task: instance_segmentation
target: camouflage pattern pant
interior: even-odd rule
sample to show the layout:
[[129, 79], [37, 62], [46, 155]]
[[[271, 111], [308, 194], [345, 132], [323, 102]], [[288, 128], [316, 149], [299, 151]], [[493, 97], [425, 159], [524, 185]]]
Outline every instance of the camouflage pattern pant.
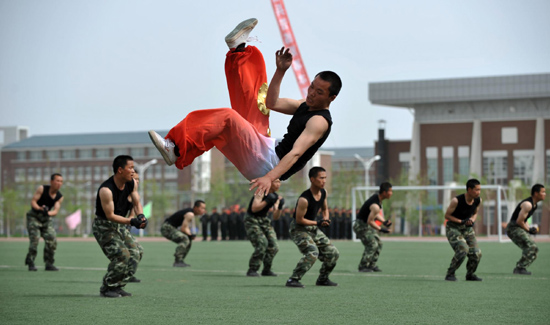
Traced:
[[190, 250], [192, 245], [192, 242], [187, 234], [184, 233], [170, 224], [168, 223], [164, 223], [161, 228], [161, 234], [166, 238], [177, 244], [174, 256], [175, 256], [175, 262], [183, 262]]
[[507, 235], [522, 251], [522, 255], [521, 259], [517, 262], [516, 266], [519, 268], [526, 268], [532, 264], [537, 257], [538, 249], [535, 243], [530, 237], [527, 231], [520, 227], [516, 224], [509, 223], [506, 229]]
[[317, 259], [321, 260], [323, 264], [320, 270], [319, 280], [323, 281], [327, 279], [334, 268], [339, 257], [339, 250], [331, 243], [329, 238], [315, 226], [307, 226], [297, 225], [294, 219], [289, 226], [290, 237], [303, 255], [293, 272], [291, 279], [300, 280], [313, 265]]
[[249, 262], [249, 268], [255, 271], [259, 270], [261, 263], [264, 265], [263, 270], [267, 271], [271, 270], [273, 260], [278, 251], [278, 245], [275, 231], [271, 225], [271, 220], [267, 217], [255, 217], [247, 214], [244, 219], [244, 224], [247, 236], [254, 248], [254, 251]]
[[357, 238], [360, 239], [365, 248], [361, 259], [359, 265], [359, 269], [371, 268], [375, 267], [381, 251], [383, 246], [379, 235], [377, 230], [367, 225], [364, 221], [360, 220], [356, 220], [352, 230], [356, 233]]
[[132, 242], [136, 245], [134, 249], [134, 245], [129, 245], [128, 249], [129, 249], [132, 256], [136, 256], [137, 258], [137, 262], [134, 267], [134, 264], [128, 265], [131, 269], [132, 274], [135, 274], [137, 270], [138, 265], [141, 260], [143, 256], [143, 248], [133, 235], [131, 234], [130, 230], [127, 226], [126, 228], [128, 232], [128, 243]]
[[107, 271], [103, 279], [103, 284], [100, 290], [103, 291], [125, 286], [130, 278], [133, 276], [140, 258], [138, 249], [135, 241], [125, 226], [117, 223], [106, 220], [102, 220], [95, 218], [92, 228], [94, 236], [105, 255], [110, 261]]
[[467, 275], [471, 275], [475, 273], [482, 256], [481, 251], [478, 246], [473, 227], [468, 227], [464, 225], [457, 226], [452, 225], [448, 222], [446, 226], [446, 235], [451, 246], [455, 252], [455, 254], [448, 270], [448, 274], [453, 274], [461, 265], [466, 257], [468, 257], [468, 261], [466, 266], [467, 270]]
[[44, 238], [45, 245], [44, 250], [44, 261], [47, 266], [54, 264], [54, 255], [57, 247], [56, 234], [55, 230], [52, 225], [52, 221], [50, 217], [45, 217], [37, 215], [37, 213], [31, 210], [27, 214], [27, 231], [28, 229], [30, 243], [28, 253], [25, 260], [26, 265], [34, 265], [34, 261], [37, 255], [37, 248], [39, 243], [40, 237]]

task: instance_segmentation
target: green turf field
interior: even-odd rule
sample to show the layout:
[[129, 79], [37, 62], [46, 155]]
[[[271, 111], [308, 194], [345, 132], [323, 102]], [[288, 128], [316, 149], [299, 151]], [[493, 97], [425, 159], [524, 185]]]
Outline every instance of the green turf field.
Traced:
[[249, 242], [195, 242], [186, 261], [192, 268], [172, 268], [174, 244], [170, 242], [142, 242], [145, 252], [137, 274], [143, 283], [128, 284], [126, 289], [133, 297], [111, 299], [99, 297], [99, 289], [108, 261], [95, 242], [59, 242], [55, 261], [61, 272], [45, 272], [42, 260], [43, 241], [40, 242], [37, 264], [39, 272], [28, 272], [23, 264], [28, 244], [24, 242], [4, 242], [0, 243], [0, 324], [299, 324], [444, 324], [550, 324], [550, 243], [539, 243], [540, 252], [537, 261], [531, 266], [532, 276], [520, 276], [511, 274], [521, 251], [511, 243], [479, 243], [483, 255], [477, 274], [484, 279], [482, 283], [465, 282], [465, 262], [456, 274], [459, 281], [453, 283], [442, 280], [453, 253], [447, 242], [385, 242], [379, 263], [382, 273], [360, 275], [356, 270], [363, 246], [358, 242], [335, 242], [341, 256], [330, 280], [340, 283], [338, 287], [318, 287], [314, 286], [320, 265], [319, 260], [302, 280], [305, 289], [287, 288], [283, 285], [301, 256], [292, 241], [279, 242], [280, 250], [274, 261], [274, 270], [280, 277], [247, 278], [245, 274], [252, 248]]

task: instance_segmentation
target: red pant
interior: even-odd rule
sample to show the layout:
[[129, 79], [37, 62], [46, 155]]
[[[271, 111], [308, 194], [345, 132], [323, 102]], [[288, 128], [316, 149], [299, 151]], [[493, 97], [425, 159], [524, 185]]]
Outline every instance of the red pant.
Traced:
[[228, 53], [226, 57], [225, 70], [231, 102], [233, 109], [226, 108], [199, 110], [191, 112], [178, 124], [170, 130], [166, 138], [172, 140], [179, 149], [180, 155], [176, 162], [176, 167], [182, 169], [192, 163], [194, 159], [215, 146], [232, 162], [248, 180], [263, 176], [275, 166], [279, 161], [274, 151], [274, 139], [268, 138], [269, 122], [269, 117], [262, 114], [258, 108], [258, 92], [262, 84], [266, 82], [265, 62], [261, 53], [256, 47], [248, 46], [244, 52]]

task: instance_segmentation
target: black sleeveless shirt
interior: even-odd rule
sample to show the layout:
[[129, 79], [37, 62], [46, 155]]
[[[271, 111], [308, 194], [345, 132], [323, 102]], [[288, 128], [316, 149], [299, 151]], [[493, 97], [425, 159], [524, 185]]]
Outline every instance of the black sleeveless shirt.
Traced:
[[184, 219], [184, 215], [190, 212], [194, 212], [192, 208], [188, 208], [179, 211], [175, 213], [164, 221], [166, 222], [164, 223], [168, 223], [174, 227], [177, 228], [181, 227], [183, 223]]
[[[322, 206], [326, 198], [326, 193], [325, 189], [321, 189], [321, 197], [319, 201], [316, 201], [310, 189], [308, 189], [301, 194], [299, 198], [304, 198], [307, 200], [308, 204], [307, 210], [304, 218], [310, 220], [315, 221], [318, 213]], [[293, 217], [295, 220], [296, 216], [296, 212], [295, 210]]]
[[280, 180], [285, 180], [304, 167], [317, 151], [321, 145], [325, 142], [331, 131], [332, 120], [329, 110], [323, 109], [324, 110], [309, 111], [309, 107], [304, 102], [299, 107], [291, 119], [287, 128], [287, 132], [284, 136], [282, 140], [275, 149], [277, 156], [281, 159], [287, 154], [289, 153], [297, 139], [303, 132], [309, 119], [314, 116], [319, 115], [323, 117], [327, 120], [329, 126], [324, 135], [303, 154], [289, 170], [280, 177]]
[[477, 208], [479, 205], [481, 200], [479, 197], [475, 199], [474, 200], [471, 206], [466, 203], [465, 194], [462, 194], [457, 196], [456, 197], [458, 201], [458, 204], [454, 211], [451, 215], [461, 220], [464, 220], [468, 219], [476, 213]]
[[[253, 196], [249, 204], [247, 211], [248, 214], [253, 216], [256, 217], [263, 217], [267, 216], [267, 214], [270, 208], [273, 207], [276, 202], [270, 203], [272, 202], [268, 202], [265, 207], [261, 210], [257, 212], [252, 212], [252, 206], [254, 199], [254, 197]], [[262, 201], [266, 201], [267, 196], [264, 196]], [[278, 196], [278, 195], [275, 191], [274, 194]]]
[[96, 200], [96, 211], [95, 213], [98, 219], [103, 220], [108, 220], [102, 207], [99, 193], [102, 187], [106, 187], [110, 189], [112, 193], [114, 206], [114, 214], [124, 217], [126, 216], [130, 208], [129, 206], [128, 197], [134, 190], [134, 182], [133, 180], [126, 182], [123, 190], [119, 190], [114, 181], [114, 176], [111, 176], [109, 179], [102, 183], [98, 190]]
[[525, 217], [525, 222], [531, 217], [537, 208], [538, 207], [537, 205], [533, 203], [533, 201], [532, 196], [521, 201], [517, 206], [512, 215], [510, 222], [512, 223], [516, 223], [519, 216], [519, 214], [521, 210], [521, 205], [526, 201], [531, 203], [532, 204], [532, 208], [529, 212], [526, 218]]
[[370, 208], [372, 204], [377, 204], [382, 210], [382, 206], [378, 194], [374, 194], [363, 204], [357, 215], [357, 219], [367, 223], [368, 219], [368, 217], [370, 214]]
[[[43, 192], [41, 196], [37, 202], [38, 206], [42, 207], [43, 206], [47, 206], [50, 211], [54, 206], [54, 204], [62, 198], [62, 194], [58, 191], [53, 199], [52, 198], [49, 193], [50, 187], [52, 186], [48, 185], [43, 185]], [[39, 212], [43, 210], [36, 210], [33, 208], [34, 211]]]

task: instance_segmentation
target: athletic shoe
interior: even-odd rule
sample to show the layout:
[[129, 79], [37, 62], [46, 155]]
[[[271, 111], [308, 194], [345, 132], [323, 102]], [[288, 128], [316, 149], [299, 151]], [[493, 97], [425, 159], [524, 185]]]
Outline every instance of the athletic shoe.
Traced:
[[182, 262], [174, 262], [173, 266], [176, 267], [190, 267], [191, 265], [184, 263], [186, 262], [180, 261]]
[[371, 268], [373, 272], [381, 272], [383, 271], [376, 266], [375, 266]]
[[359, 268], [358, 271], [364, 273], [374, 272], [373, 271], [373, 270], [369, 268]]
[[176, 145], [169, 139], [165, 139], [159, 135], [159, 134], [152, 130], [148, 132], [150, 138], [154, 145], [160, 153], [168, 166], [172, 165], [176, 162], [177, 158], [174, 151]]
[[278, 275], [272, 271], [270, 270], [264, 270], [261, 272], [261, 276], [270, 276], [277, 277]]
[[288, 279], [287, 283], [286, 281], [286, 285], [287, 287], [300, 288], [304, 288], [306, 287], [297, 280], [293, 279]]
[[53, 265], [46, 265], [45, 270], [48, 271], [59, 271], [59, 269]]
[[466, 280], [469, 281], [482, 281], [482, 278], [477, 277], [477, 275], [473, 274], [469, 275], [466, 275]]
[[261, 276], [257, 273], [257, 271], [249, 269], [247, 272], [246, 276], [251, 277], [257, 277]]
[[[531, 275], [532, 273], [528, 271], [524, 268], [517, 267], [513, 270], [513, 274], [527, 275]], [[30, 267], [29, 265], [29, 269], [30, 271]]]
[[121, 297], [121, 295], [116, 288], [113, 288], [113, 289], [102, 291], [100, 289], [100, 296], [102, 297], [113, 298], [117, 298]]
[[132, 296], [132, 294], [122, 289], [124, 288], [119, 287], [118, 289], [117, 287], [117, 292], [119, 293], [121, 297], [127, 297]]
[[135, 283], [139, 283], [142, 281], [134, 276], [132, 276], [129, 280], [128, 282]]
[[452, 274], [447, 274], [445, 278], [446, 281], [457, 281], [457, 280], [454, 273]]
[[250, 33], [259, 21], [255, 18], [251, 18], [244, 21], [240, 23], [225, 37], [225, 41], [227, 45], [230, 49], [236, 48], [239, 45], [246, 42]]
[[31, 271], [37, 271], [37, 269], [34, 264], [28, 264], [28, 270]]
[[324, 280], [317, 279], [316, 284], [316, 286], [338, 286], [338, 284], [334, 282], [331, 281], [327, 278], [328, 279]]

